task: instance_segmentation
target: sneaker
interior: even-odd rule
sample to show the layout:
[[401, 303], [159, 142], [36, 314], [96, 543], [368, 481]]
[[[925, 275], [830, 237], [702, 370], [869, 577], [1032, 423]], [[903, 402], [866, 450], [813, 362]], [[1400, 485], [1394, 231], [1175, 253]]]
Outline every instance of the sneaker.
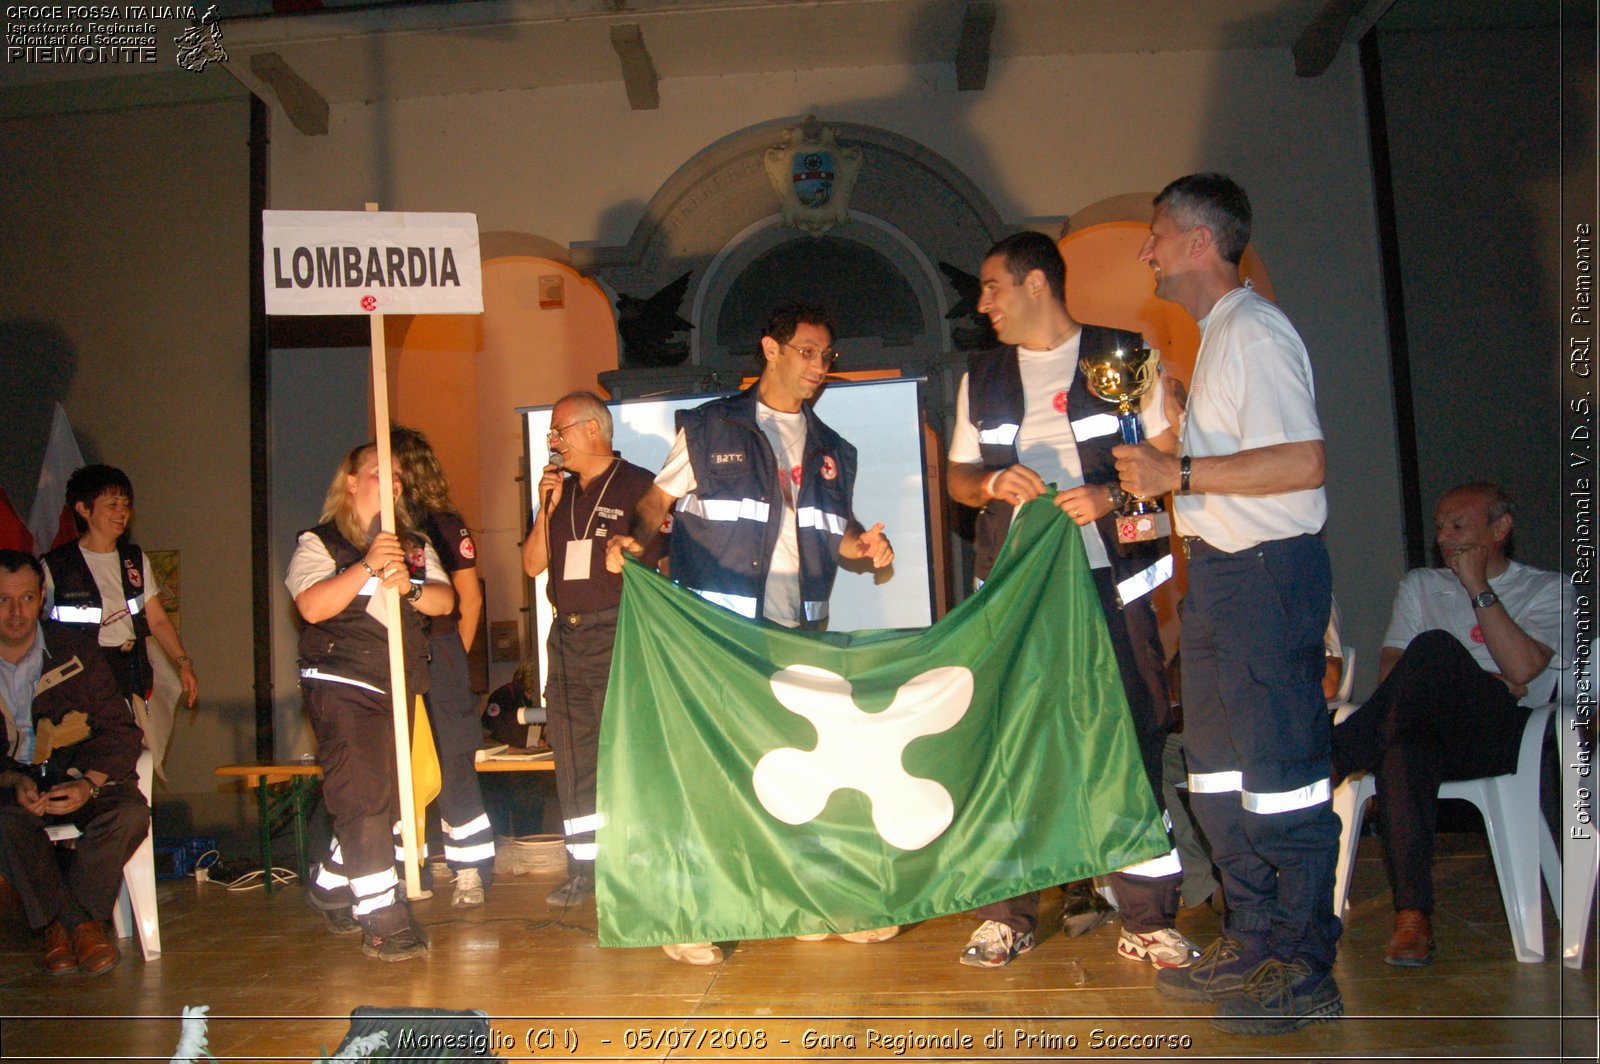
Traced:
[[456, 875], [454, 881], [454, 891], [451, 903], [453, 907], [464, 907], [483, 906], [485, 899], [485, 891], [480, 872], [477, 868], [470, 867], [460, 870]]
[[1034, 932], [1017, 932], [1007, 925], [991, 919], [985, 922], [973, 933], [960, 956], [960, 962], [965, 965], [988, 968], [1004, 967], [1013, 959], [1032, 950], [1035, 944]]
[[390, 934], [379, 935], [368, 932], [363, 934], [362, 951], [368, 956], [391, 962], [403, 961], [425, 954], [428, 950], [428, 944], [425, 937], [414, 924]]
[[1240, 992], [1220, 1002], [1212, 1026], [1227, 1033], [1262, 1036], [1287, 1034], [1313, 1023], [1335, 1019], [1343, 1014], [1342, 996], [1331, 972], [1314, 975], [1303, 961], [1284, 962], [1270, 957], [1258, 966], [1246, 979]]
[[1435, 944], [1428, 915], [1415, 908], [1396, 911], [1393, 935], [1386, 946], [1384, 958], [1389, 965], [1408, 967], [1422, 966], [1431, 962]]
[[1213, 1002], [1241, 992], [1246, 978], [1263, 960], [1262, 955], [1249, 953], [1239, 939], [1224, 934], [1216, 940], [1187, 967], [1162, 969], [1156, 975], [1155, 986], [1163, 994], [1175, 1000]]
[[1063, 932], [1071, 939], [1088, 933], [1103, 925], [1115, 915], [1116, 911], [1094, 887], [1091, 880], [1079, 880], [1064, 886], [1063, 906], [1060, 921]]
[[1121, 956], [1138, 961], [1148, 961], [1158, 969], [1174, 969], [1188, 967], [1200, 957], [1200, 951], [1185, 937], [1174, 928], [1168, 927], [1148, 933], [1135, 932], [1124, 929], [1117, 945], [1118, 952]]
[[891, 925], [886, 927], [845, 933], [835, 933], [827, 932], [794, 936], [796, 941], [807, 942], [820, 942], [835, 936], [845, 941], [860, 944], [869, 944], [887, 941], [897, 936], [901, 930], [900, 925]]
[[667, 956], [672, 960], [692, 965], [703, 966], [713, 965], [723, 962], [724, 956], [719, 946], [708, 942], [666, 945], [661, 947]]
[[579, 873], [570, 877], [559, 887], [548, 895], [545, 900], [548, 905], [567, 908], [577, 904], [595, 893], [594, 879], [588, 873]]

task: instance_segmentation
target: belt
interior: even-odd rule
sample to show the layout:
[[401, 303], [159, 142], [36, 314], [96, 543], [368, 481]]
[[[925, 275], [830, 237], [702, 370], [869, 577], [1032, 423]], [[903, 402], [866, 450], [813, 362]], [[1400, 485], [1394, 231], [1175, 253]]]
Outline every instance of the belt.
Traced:
[[1220, 555], [1229, 553], [1207, 542], [1203, 538], [1196, 536], [1184, 536], [1182, 540], [1182, 547], [1185, 558], [1190, 559], [1201, 558], [1214, 555]]
[[613, 621], [619, 616], [619, 607], [613, 607], [608, 609], [583, 613], [554, 610], [553, 615], [558, 624], [565, 628], [574, 629], [590, 624]]

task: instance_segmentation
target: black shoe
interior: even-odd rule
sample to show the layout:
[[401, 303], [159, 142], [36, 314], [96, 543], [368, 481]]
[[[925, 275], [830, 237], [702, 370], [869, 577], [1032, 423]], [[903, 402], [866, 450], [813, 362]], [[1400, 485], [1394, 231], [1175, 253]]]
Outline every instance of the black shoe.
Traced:
[[368, 932], [364, 933], [362, 947], [364, 954], [386, 961], [395, 962], [407, 960], [425, 954], [428, 950], [428, 943], [420, 928], [414, 924], [390, 934], [379, 935]]
[[1248, 976], [1240, 992], [1221, 1002], [1212, 1023], [1214, 1028], [1230, 1033], [1260, 1036], [1287, 1034], [1313, 1023], [1335, 1019], [1343, 1014], [1342, 996], [1331, 972], [1314, 975], [1303, 961], [1284, 962], [1273, 958], [1264, 962]]
[[310, 891], [306, 891], [303, 895], [309, 907], [321, 917], [327, 930], [336, 935], [350, 935], [360, 933], [362, 929], [354, 918], [351, 906], [326, 907], [318, 902]]
[[570, 877], [559, 887], [547, 896], [546, 903], [552, 906], [567, 908], [577, 904], [595, 893], [595, 884], [591, 875], [584, 873], [580, 873]]
[[1214, 1002], [1242, 992], [1247, 978], [1265, 961], [1260, 953], [1250, 955], [1239, 940], [1225, 934], [1213, 942], [1191, 966], [1180, 968], [1164, 969], [1157, 973], [1155, 985], [1162, 994], [1175, 1000]]
[[1060, 921], [1063, 932], [1070, 938], [1078, 937], [1096, 929], [1111, 919], [1117, 912], [1094, 887], [1091, 880], [1081, 880], [1065, 885], [1064, 890], [1063, 906]]

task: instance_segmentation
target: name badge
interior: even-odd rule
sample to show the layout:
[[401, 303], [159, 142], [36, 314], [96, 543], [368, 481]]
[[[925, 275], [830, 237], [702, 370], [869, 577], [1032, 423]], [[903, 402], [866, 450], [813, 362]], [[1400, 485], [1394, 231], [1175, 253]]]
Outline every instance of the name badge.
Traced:
[[594, 540], [585, 538], [571, 541], [566, 546], [563, 580], [568, 581], [586, 580], [590, 578]]

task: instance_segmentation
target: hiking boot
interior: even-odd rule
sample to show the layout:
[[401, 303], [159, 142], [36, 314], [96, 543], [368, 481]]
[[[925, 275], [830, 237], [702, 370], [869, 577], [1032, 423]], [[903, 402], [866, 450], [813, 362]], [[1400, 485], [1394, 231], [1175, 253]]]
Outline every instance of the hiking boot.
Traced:
[[1013, 959], [1032, 950], [1035, 944], [1034, 932], [1017, 932], [1007, 925], [990, 919], [984, 922], [974, 931], [959, 958], [963, 965], [987, 968], [995, 968], [1007, 965]]
[[1422, 966], [1431, 962], [1435, 944], [1429, 916], [1417, 909], [1404, 909], [1396, 912], [1393, 934], [1385, 949], [1384, 958], [1389, 965], [1408, 967]]
[[391, 962], [403, 961], [428, 953], [428, 944], [420, 929], [413, 924], [390, 934], [380, 935], [369, 932], [364, 932], [362, 947], [364, 953], [368, 956]]
[[1148, 960], [1156, 969], [1174, 969], [1187, 967], [1200, 957], [1200, 951], [1184, 936], [1174, 928], [1169, 927], [1146, 933], [1135, 932], [1124, 929], [1117, 945], [1118, 952], [1121, 956], [1138, 961]]
[[1092, 931], [1104, 924], [1115, 915], [1116, 911], [1094, 887], [1091, 880], [1081, 880], [1065, 885], [1060, 923], [1063, 931], [1069, 938], [1079, 937]]
[[724, 956], [719, 947], [709, 942], [667, 945], [661, 947], [669, 958], [682, 963], [699, 966], [714, 965], [723, 962]]
[[546, 897], [546, 904], [563, 908], [568, 908], [594, 895], [595, 891], [594, 880], [591, 873], [581, 872], [573, 875]]
[[1240, 992], [1220, 1002], [1211, 1025], [1217, 1029], [1230, 1033], [1258, 1036], [1287, 1034], [1313, 1023], [1335, 1019], [1343, 1014], [1342, 996], [1331, 972], [1313, 975], [1308, 965], [1301, 961], [1284, 962], [1273, 957], [1263, 962], [1246, 978]]
[[485, 891], [480, 872], [477, 868], [471, 867], [460, 870], [456, 875], [454, 881], [454, 891], [451, 903], [453, 907], [464, 907], [483, 906], [485, 899]]
[[309, 907], [320, 916], [327, 930], [336, 935], [348, 935], [360, 933], [362, 928], [354, 918], [351, 905], [329, 908], [319, 903], [309, 889], [302, 894]]
[[1261, 955], [1247, 953], [1245, 945], [1238, 939], [1225, 934], [1216, 940], [1187, 967], [1163, 969], [1156, 974], [1155, 986], [1163, 994], [1175, 1000], [1213, 1002], [1238, 993], [1242, 990], [1245, 979], [1264, 959]]

